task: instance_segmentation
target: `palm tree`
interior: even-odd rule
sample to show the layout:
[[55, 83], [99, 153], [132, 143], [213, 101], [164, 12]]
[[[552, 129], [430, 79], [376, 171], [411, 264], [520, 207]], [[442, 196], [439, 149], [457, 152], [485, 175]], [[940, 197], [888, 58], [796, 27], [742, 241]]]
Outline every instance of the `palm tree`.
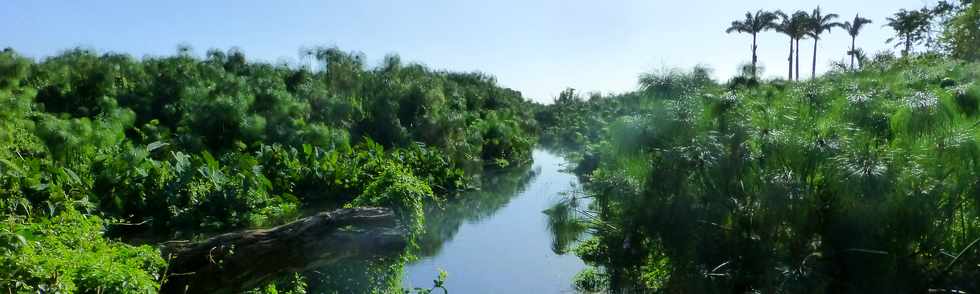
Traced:
[[809, 14], [804, 11], [796, 11], [791, 18], [792, 27], [793, 31], [793, 35], [795, 38], [795, 49], [796, 53], [795, 60], [795, 80], [799, 80], [799, 70], [800, 64], [799, 57], [800, 51], [799, 44], [800, 40], [806, 37], [807, 35], [810, 18]]
[[761, 10], [758, 10], [754, 15], [750, 12], [746, 12], [744, 21], [733, 21], [730, 26], [726, 31], [726, 33], [730, 33], [734, 32], [751, 34], [753, 39], [752, 48], [752, 77], [756, 79], [756, 71], [757, 57], [756, 53], [757, 47], [757, 37], [758, 33], [774, 28], [774, 22], [777, 17], [774, 13]]
[[854, 70], [854, 64], [856, 52], [856, 48], [855, 44], [857, 36], [864, 25], [872, 23], [869, 19], [860, 17], [857, 13], [853, 21], [848, 21], [843, 24], [843, 29], [847, 30], [852, 39], [851, 49], [847, 53], [850, 57], [850, 66], [851, 70]]
[[832, 28], [842, 26], [840, 22], [835, 22], [832, 20], [838, 18], [838, 15], [833, 13], [823, 15], [818, 5], [818, 7], [811, 13], [810, 17], [808, 35], [814, 39], [813, 57], [811, 77], [815, 79], [815, 70], [817, 59], [817, 45], [821, 35], [825, 32], [829, 33]]
[[795, 36], [794, 31], [794, 25], [792, 17], [788, 15], [781, 11], [778, 10], [773, 13], [778, 16], [781, 22], [774, 24], [774, 29], [778, 32], [785, 34], [789, 37], [789, 55], [787, 60], [788, 64], [788, 80], [793, 80], [793, 67], [794, 45]]
[[797, 11], [792, 15], [788, 15], [780, 10], [773, 13], [776, 14], [781, 21], [773, 26], [775, 30], [790, 37], [790, 47], [788, 61], [788, 80], [794, 80], [793, 68], [794, 62], [794, 52], [796, 52], [796, 78], [798, 81], [799, 63], [799, 40], [806, 37], [808, 28], [809, 15], [803, 11]]
[[796, 80], [799, 81], [800, 79], [800, 50], [800, 40], [807, 38], [807, 34], [810, 30], [810, 14], [805, 11], [797, 10], [793, 15], [793, 32], [796, 36]]
[[897, 38], [902, 39], [902, 42], [895, 45], [904, 44], [903, 56], [908, 55], [912, 50], [913, 45], [922, 41], [928, 32], [931, 20], [929, 12], [924, 9], [922, 11], [918, 10], [909, 11], [902, 9], [892, 17], [887, 18], [887, 25], [896, 31], [896, 37], [886, 40], [890, 43]]

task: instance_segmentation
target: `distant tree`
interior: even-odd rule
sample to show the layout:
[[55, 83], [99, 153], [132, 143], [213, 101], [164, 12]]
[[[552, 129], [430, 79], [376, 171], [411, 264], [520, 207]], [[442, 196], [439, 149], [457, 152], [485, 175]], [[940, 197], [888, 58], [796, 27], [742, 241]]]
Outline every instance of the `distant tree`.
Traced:
[[796, 11], [791, 18], [792, 27], [795, 40], [795, 47], [796, 51], [795, 60], [795, 80], [799, 80], [800, 75], [799, 72], [800, 64], [799, 55], [801, 50], [799, 44], [800, 40], [806, 37], [809, 29], [808, 27], [810, 20], [810, 15], [804, 11]]
[[577, 96], [575, 92], [577, 90], [569, 87], [564, 90], [560, 92], [558, 97], [554, 103], [563, 104], [582, 101], [581, 97]]
[[817, 57], [817, 45], [821, 35], [825, 32], [829, 33], [833, 27], [842, 27], [841, 23], [832, 21], [839, 16], [836, 14], [832, 13], [825, 15], [822, 14], [820, 7], [816, 7], [810, 15], [809, 22], [809, 29], [807, 34], [814, 39], [813, 58], [811, 76], [815, 78]]
[[913, 46], [923, 42], [927, 36], [931, 22], [931, 15], [927, 9], [917, 10], [908, 10], [902, 9], [892, 17], [887, 18], [887, 25], [897, 32], [895, 37], [888, 39], [889, 44], [896, 40], [902, 40], [896, 46], [904, 45], [903, 56], [909, 54], [913, 50]]
[[872, 23], [870, 19], [863, 18], [856, 14], [854, 19], [851, 21], [844, 22], [843, 27], [848, 33], [852, 39], [851, 48], [847, 53], [850, 57], [850, 69], [854, 70], [854, 63], [856, 55], [857, 49], [855, 45], [857, 36], [860, 32], [864, 25]]
[[949, 44], [942, 39], [944, 33], [951, 24], [955, 17], [961, 14], [969, 5], [971, 1], [940, 0], [931, 8], [927, 7], [922, 9], [930, 14], [930, 23], [926, 35], [925, 45], [928, 49], [944, 52], [950, 52]]
[[950, 53], [953, 57], [969, 60], [980, 60], [980, 2], [975, 2], [971, 3], [967, 3], [965, 7], [946, 23], [942, 36], [940, 37], [940, 41]]
[[776, 14], [762, 10], [758, 10], [754, 15], [750, 12], [746, 12], [744, 21], [733, 21], [730, 26], [726, 31], [726, 33], [730, 33], [734, 32], [751, 34], [753, 39], [752, 48], [752, 77], [756, 79], [756, 70], [758, 58], [756, 53], [757, 49], [757, 37], [758, 33], [774, 28], [775, 24], [774, 22], [777, 18]]
[[774, 13], [780, 18], [780, 22], [775, 24], [774, 29], [778, 32], [785, 34], [789, 37], [789, 55], [787, 59], [788, 67], [788, 76], [787, 80], [793, 80], [793, 67], [794, 45], [795, 36], [794, 32], [794, 25], [792, 17], [788, 15], [781, 11], [775, 11]]
[[787, 60], [788, 64], [788, 80], [794, 80], [793, 68], [794, 62], [794, 52], [796, 52], [796, 58], [797, 70], [796, 79], [798, 79], [798, 67], [799, 59], [798, 54], [799, 48], [799, 40], [807, 36], [807, 24], [810, 15], [803, 11], [798, 11], [790, 15], [780, 11], [773, 12], [781, 22], [774, 24], [774, 29], [779, 32], [784, 34], [790, 37], [790, 46], [789, 55]]

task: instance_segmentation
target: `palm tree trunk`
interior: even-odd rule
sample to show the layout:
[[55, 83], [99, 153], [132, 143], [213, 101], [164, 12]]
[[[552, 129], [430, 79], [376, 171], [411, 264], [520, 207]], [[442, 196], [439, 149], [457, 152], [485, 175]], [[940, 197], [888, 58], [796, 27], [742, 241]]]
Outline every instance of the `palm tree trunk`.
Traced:
[[852, 42], [851, 49], [849, 53], [850, 57], [850, 66], [851, 70], [854, 70], [854, 62], [856, 53], [855, 50], [855, 42], [856, 36], [852, 36]]
[[800, 76], [799, 71], [799, 67], [800, 63], [799, 58], [800, 49], [799, 48], [799, 44], [800, 40], [796, 38], [796, 47], [795, 66], [795, 80], [798, 81]]
[[794, 46], [793, 41], [794, 43], [794, 38], [791, 37], [790, 40], [789, 49], [790, 47], [789, 53], [788, 60], [787, 58], [789, 68], [788, 69], [788, 80], [792, 81], [793, 79], [793, 62]]
[[817, 46], [818, 40], [815, 36], [814, 41], [813, 55], [812, 62], [812, 66], [811, 79], [815, 78], [815, 68], [817, 60]]
[[752, 55], [752, 70], [751, 74], [753, 79], [756, 79], [756, 71], [757, 57], [756, 53], [757, 47], [757, 34], [753, 33]]

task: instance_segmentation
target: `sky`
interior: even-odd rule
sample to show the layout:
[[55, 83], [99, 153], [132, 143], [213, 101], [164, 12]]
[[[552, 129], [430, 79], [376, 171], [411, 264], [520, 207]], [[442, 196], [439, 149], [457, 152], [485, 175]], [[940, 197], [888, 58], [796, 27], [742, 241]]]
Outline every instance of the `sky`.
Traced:
[[[190, 45], [200, 57], [209, 49], [239, 48], [253, 61], [301, 63], [300, 49], [326, 45], [366, 54], [371, 65], [377, 65], [386, 54], [396, 53], [405, 61], [424, 64], [432, 68], [456, 71], [479, 71], [496, 76], [499, 84], [522, 92], [526, 98], [548, 104], [567, 86], [582, 92], [621, 93], [635, 89], [639, 74], [666, 68], [687, 68], [703, 64], [713, 69], [715, 79], [726, 80], [736, 73], [738, 66], [751, 60], [751, 35], [724, 33], [731, 21], [743, 19], [746, 11], [764, 10], [809, 11], [819, 5], [825, 13], [840, 13], [840, 21], [849, 20], [857, 13], [874, 21], [860, 34], [857, 45], [869, 53], [892, 48], [886, 41], [894, 32], [884, 26], [885, 18], [902, 8], [917, 9], [935, 0], [709, 0], [664, 1], [648, 0], [458, 0], [260, 1], [256, 0], [214, 1], [183, 0], [149, 1], [3, 0], [0, 4], [0, 47], [11, 47], [25, 56], [41, 59], [75, 47], [130, 54], [137, 57], [172, 55], [180, 44]], [[773, 31], [760, 34], [758, 55], [768, 77], [785, 75], [789, 38]], [[851, 40], [844, 30], [835, 29], [820, 40], [817, 59], [818, 73], [829, 67], [830, 61], [843, 59]], [[801, 77], [809, 76], [813, 41], [801, 41]]]

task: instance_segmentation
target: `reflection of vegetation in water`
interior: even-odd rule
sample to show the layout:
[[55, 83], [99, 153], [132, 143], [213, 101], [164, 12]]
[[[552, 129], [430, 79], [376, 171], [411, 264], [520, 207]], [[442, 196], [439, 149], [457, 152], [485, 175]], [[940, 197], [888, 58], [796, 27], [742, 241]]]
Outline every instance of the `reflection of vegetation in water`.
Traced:
[[[304, 273], [310, 290], [317, 293], [369, 293], [384, 290], [399, 292], [402, 288], [401, 283], [405, 265], [420, 256], [435, 256], [445, 242], [453, 237], [463, 222], [479, 220], [488, 217], [508, 203], [514, 196], [521, 193], [538, 173], [526, 166], [488, 171], [483, 176], [483, 189], [466, 193], [455, 199], [436, 205], [426, 205], [425, 230], [415, 237], [416, 246], [408, 251], [394, 256], [384, 256], [361, 260], [354, 260], [338, 265], [326, 266]], [[430, 289], [422, 289], [423, 292]]]
[[574, 190], [573, 191], [563, 192], [563, 198], [548, 209], [543, 212], [547, 215], [547, 230], [551, 233], [552, 241], [552, 251], [556, 254], [561, 255], [567, 253], [568, 249], [584, 234], [589, 227], [589, 223], [594, 219], [594, 214], [587, 210], [588, 202], [587, 195], [580, 191]]
[[320, 268], [306, 273], [305, 275], [309, 281], [310, 290], [315, 293], [369, 293], [376, 292], [380, 289], [387, 289], [394, 290], [401, 289], [401, 283], [404, 266], [408, 257], [406, 253], [402, 255], [361, 260], [352, 260], [343, 264]]
[[441, 269], [429, 288], [416, 287], [411, 289], [402, 287], [401, 283], [404, 266], [409, 255], [403, 253], [398, 255], [357, 260], [351, 261], [342, 266], [336, 265], [327, 266], [304, 274], [296, 273], [283, 275], [261, 287], [244, 292], [250, 294], [303, 294], [311, 292], [316, 293], [390, 293], [423, 294], [439, 293], [448, 294], [448, 290], [445, 285], [449, 273]]
[[482, 190], [472, 191], [445, 203], [440, 207], [428, 205], [426, 213], [426, 227], [424, 233], [418, 238], [419, 251], [418, 256], [436, 256], [444, 243], [453, 238], [463, 223], [481, 220], [492, 215], [507, 204], [511, 199], [525, 190], [530, 182], [539, 174], [540, 170], [530, 169], [530, 165], [492, 171], [487, 171], [482, 178]]

